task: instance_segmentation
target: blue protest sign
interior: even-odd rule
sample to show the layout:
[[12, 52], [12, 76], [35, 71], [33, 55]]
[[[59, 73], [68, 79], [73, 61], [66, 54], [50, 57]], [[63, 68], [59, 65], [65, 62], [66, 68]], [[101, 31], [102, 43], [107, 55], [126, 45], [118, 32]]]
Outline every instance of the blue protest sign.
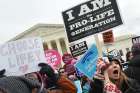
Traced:
[[76, 92], [78, 93], [82, 93], [82, 91], [81, 84], [79, 80], [75, 81], [74, 80], [74, 84], [76, 85], [78, 91]]
[[76, 67], [76, 75], [80, 77], [84, 76], [83, 72], [82, 74]]
[[89, 49], [83, 56], [75, 65], [75, 66], [78, 70], [84, 74], [89, 78], [92, 79], [95, 73], [96, 69], [96, 65], [98, 57], [98, 52], [97, 48], [95, 44], [94, 43], [91, 47], [90, 49], [89, 47]]

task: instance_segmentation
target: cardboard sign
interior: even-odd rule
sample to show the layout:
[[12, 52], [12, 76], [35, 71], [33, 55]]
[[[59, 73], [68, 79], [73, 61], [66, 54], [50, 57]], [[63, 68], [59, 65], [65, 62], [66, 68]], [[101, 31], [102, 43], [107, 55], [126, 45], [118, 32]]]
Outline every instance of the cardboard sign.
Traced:
[[120, 15], [116, 1], [117, 0], [91, 0], [76, 6], [63, 12], [62, 13], [63, 18], [65, 27], [69, 42], [73, 42], [74, 41], [90, 35], [101, 32], [106, 30], [117, 26], [122, 24], [122, 20]]
[[91, 47], [82, 57], [76, 64], [75, 66], [78, 70], [84, 74], [89, 78], [92, 79], [96, 71], [96, 65], [98, 57], [98, 52], [97, 48], [95, 44], [94, 43]]
[[114, 38], [112, 30], [109, 30], [109, 31], [102, 34], [103, 38], [103, 40], [105, 44], [112, 43], [114, 42]]
[[132, 44], [140, 43], [140, 36], [136, 37], [133, 37], [132, 40]]
[[22, 75], [33, 72], [38, 71], [39, 71], [38, 63], [46, 62], [44, 54], [44, 52], [41, 38], [37, 38], [37, 37], [35, 38], [31, 38], [25, 39], [9, 42], [5, 44], [0, 46], [0, 61], [1, 59], [0, 66], [1, 68], [0, 69], [6, 69], [6, 74], [7, 76], [16, 75], [16, 76], [18, 75]]
[[54, 69], [58, 69], [61, 64], [61, 55], [57, 52], [59, 51], [54, 50], [50, 49], [52, 50], [46, 50], [45, 53], [46, 60], [49, 65]]
[[88, 49], [86, 42], [87, 41], [82, 41], [84, 42], [81, 42], [70, 47], [70, 51], [71, 51], [73, 57], [76, 57], [85, 53]]

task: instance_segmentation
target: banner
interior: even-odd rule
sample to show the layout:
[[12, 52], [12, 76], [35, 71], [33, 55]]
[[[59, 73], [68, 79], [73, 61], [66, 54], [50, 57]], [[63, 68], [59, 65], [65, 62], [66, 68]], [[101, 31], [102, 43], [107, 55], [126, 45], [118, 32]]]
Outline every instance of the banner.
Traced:
[[47, 64], [48, 64], [54, 69], [58, 69], [61, 64], [61, 56], [58, 52], [58, 51], [50, 49], [51, 50], [46, 50], [45, 53], [46, 60]]
[[82, 57], [76, 64], [75, 66], [78, 70], [84, 74], [89, 78], [92, 79], [96, 71], [96, 65], [98, 57], [98, 52], [97, 48], [95, 44], [94, 43], [91, 47]]
[[85, 53], [88, 49], [86, 42], [87, 41], [82, 41], [84, 42], [81, 42], [72, 46], [70, 46], [70, 50], [73, 57], [76, 57]]
[[5, 44], [0, 46], [0, 58], [1, 62], [0, 63], [0, 68], [1, 66], [0, 70], [2, 69], [6, 69], [6, 74], [7, 76], [16, 75], [16, 76], [18, 75], [22, 75], [33, 72], [39, 71], [38, 63], [46, 62], [45, 59], [43, 47], [41, 38], [39, 38], [35, 37], [35, 38], [22, 39], [20, 40], [9, 42]]
[[90, 35], [101, 32], [106, 30], [117, 26], [122, 24], [122, 20], [119, 11], [116, 1], [117, 0], [91, 0], [76, 6], [63, 12], [62, 13], [63, 18], [65, 27], [69, 42], [73, 42], [74, 41]]

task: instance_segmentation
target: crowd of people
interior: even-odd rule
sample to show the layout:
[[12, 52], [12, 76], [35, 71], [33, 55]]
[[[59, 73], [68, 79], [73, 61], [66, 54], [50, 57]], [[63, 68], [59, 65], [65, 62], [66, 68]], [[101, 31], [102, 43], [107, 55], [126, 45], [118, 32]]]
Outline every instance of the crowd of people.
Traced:
[[[76, 70], [71, 70], [72, 72], [70, 73], [66, 71], [67, 66], [65, 65], [61, 67], [56, 71], [49, 65], [45, 63], [39, 63], [38, 65], [41, 69], [37, 72], [29, 73], [22, 76], [6, 76], [5, 74], [6, 70], [4, 69], [0, 71], [0, 93], [75, 93], [79, 92], [74, 82], [78, 80], [81, 82], [82, 93], [140, 93], [140, 61], [140, 44], [134, 44], [132, 47], [131, 51], [129, 51], [126, 55], [126, 59], [128, 67], [124, 70], [123, 67], [122, 63], [120, 59], [114, 57], [104, 60], [103, 58], [99, 58], [97, 62], [97, 68], [96, 73], [93, 78], [94, 79], [89, 79], [88, 77], [83, 74], [81, 76], [77, 75]], [[78, 60], [72, 57], [71, 58], [70, 62], [65, 63], [67, 64], [75, 64], [76, 60]]]

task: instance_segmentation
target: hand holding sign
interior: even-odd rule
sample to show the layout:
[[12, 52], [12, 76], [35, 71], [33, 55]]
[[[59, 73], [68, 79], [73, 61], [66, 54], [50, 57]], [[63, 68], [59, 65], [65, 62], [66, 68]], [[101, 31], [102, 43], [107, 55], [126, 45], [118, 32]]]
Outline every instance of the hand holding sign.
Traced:
[[105, 79], [104, 74], [104, 70], [105, 72], [109, 65], [109, 62], [107, 58], [105, 57], [101, 58], [98, 58], [97, 66], [96, 73], [94, 77], [94, 78], [98, 79], [103, 80]]

